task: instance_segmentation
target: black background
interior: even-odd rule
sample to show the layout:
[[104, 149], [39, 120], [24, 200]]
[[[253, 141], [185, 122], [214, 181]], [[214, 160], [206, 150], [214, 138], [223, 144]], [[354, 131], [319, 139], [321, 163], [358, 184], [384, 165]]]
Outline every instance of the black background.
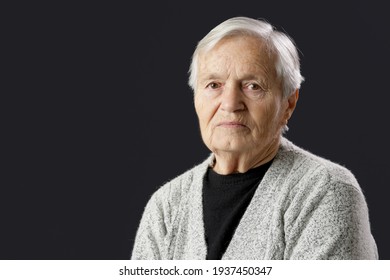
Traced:
[[246, 16], [266, 19], [279, 29], [284, 30], [295, 40], [301, 52], [302, 72], [305, 78], [297, 108], [290, 122], [287, 137], [295, 143], [314, 153], [346, 166], [355, 174], [365, 194], [368, 203], [373, 234], [377, 242], [381, 259], [390, 259], [389, 201], [389, 138], [388, 129], [390, 40], [388, 30], [390, 26], [385, 7], [374, 1], [199, 1], [176, 3], [162, 1], [81, 5], [57, 4], [20, 4], [2, 9], [9, 16], [4, 19], [2, 38], [1, 151], [0, 206], [0, 259], [129, 259], [137, 226], [147, 200], [159, 186], [203, 160], [209, 153], [202, 143], [193, 106], [192, 93], [187, 84], [187, 73], [192, 53], [198, 41], [211, 29], [222, 21], [235, 16]]

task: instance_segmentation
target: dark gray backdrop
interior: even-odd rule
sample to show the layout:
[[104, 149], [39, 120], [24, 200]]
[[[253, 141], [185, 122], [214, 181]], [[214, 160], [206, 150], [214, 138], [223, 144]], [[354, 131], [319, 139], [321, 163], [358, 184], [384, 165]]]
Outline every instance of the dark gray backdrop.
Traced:
[[301, 51], [302, 71], [305, 78], [297, 108], [290, 122], [289, 139], [312, 152], [344, 165], [355, 174], [367, 198], [373, 232], [382, 259], [390, 259], [390, 231], [388, 227], [389, 138], [388, 134], [389, 24], [385, 8], [374, 1], [240, 1], [197, 1], [174, 4], [161, 1], [128, 4], [52, 5], [29, 4], [10, 7], [3, 10], [9, 15], [3, 28], [4, 88], [2, 92], [2, 141], [0, 258], [6, 259], [129, 259], [137, 226], [147, 200], [160, 185], [203, 160], [209, 154], [201, 142], [190, 89], [187, 85], [187, 73], [191, 56], [197, 42], [213, 27], [229, 17], [240, 16], [264, 18], [293, 37]]

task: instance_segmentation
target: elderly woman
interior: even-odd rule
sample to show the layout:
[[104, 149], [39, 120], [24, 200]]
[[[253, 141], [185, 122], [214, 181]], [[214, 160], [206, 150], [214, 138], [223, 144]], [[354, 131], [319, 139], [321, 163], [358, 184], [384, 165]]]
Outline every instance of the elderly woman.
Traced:
[[378, 259], [377, 248], [371, 233], [366, 202], [358, 183], [349, 170], [328, 160], [316, 156], [298, 147], [282, 136], [287, 129], [287, 123], [296, 107], [301, 81], [299, 57], [295, 45], [289, 37], [277, 31], [267, 22], [244, 17], [236, 17], [223, 22], [208, 33], [198, 44], [192, 59], [189, 82], [194, 91], [195, 108], [199, 121], [202, 139], [211, 152], [210, 158], [159, 188], [149, 200], [140, 223], [132, 253], [132, 259]]

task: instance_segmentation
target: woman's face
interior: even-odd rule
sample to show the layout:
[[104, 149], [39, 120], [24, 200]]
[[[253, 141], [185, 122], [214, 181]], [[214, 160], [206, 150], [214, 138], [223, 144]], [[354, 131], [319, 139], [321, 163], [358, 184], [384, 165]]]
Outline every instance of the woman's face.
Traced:
[[282, 85], [276, 74], [274, 57], [265, 47], [259, 39], [247, 36], [223, 38], [212, 50], [199, 54], [198, 67], [198, 77], [195, 92], [195, 108], [199, 121], [202, 138], [207, 147], [214, 152], [221, 151], [235, 153], [260, 153], [270, 145], [276, 139], [280, 137], [281, 129], [286, 123], [291, 114], [288, 103], [288, 99], [282, 97]]

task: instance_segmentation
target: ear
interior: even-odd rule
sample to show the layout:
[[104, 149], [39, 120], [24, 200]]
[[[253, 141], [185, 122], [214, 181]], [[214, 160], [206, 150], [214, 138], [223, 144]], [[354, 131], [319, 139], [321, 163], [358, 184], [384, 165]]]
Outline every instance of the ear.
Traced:
[[285, 112], [284, 120], [287, 124], [288, 121], [291, 117], [295, 109], [297, 102], [299, 98], [299, 90], [297, 89], [294, 93], [289, 96], [287, 100], [287, 106]]

